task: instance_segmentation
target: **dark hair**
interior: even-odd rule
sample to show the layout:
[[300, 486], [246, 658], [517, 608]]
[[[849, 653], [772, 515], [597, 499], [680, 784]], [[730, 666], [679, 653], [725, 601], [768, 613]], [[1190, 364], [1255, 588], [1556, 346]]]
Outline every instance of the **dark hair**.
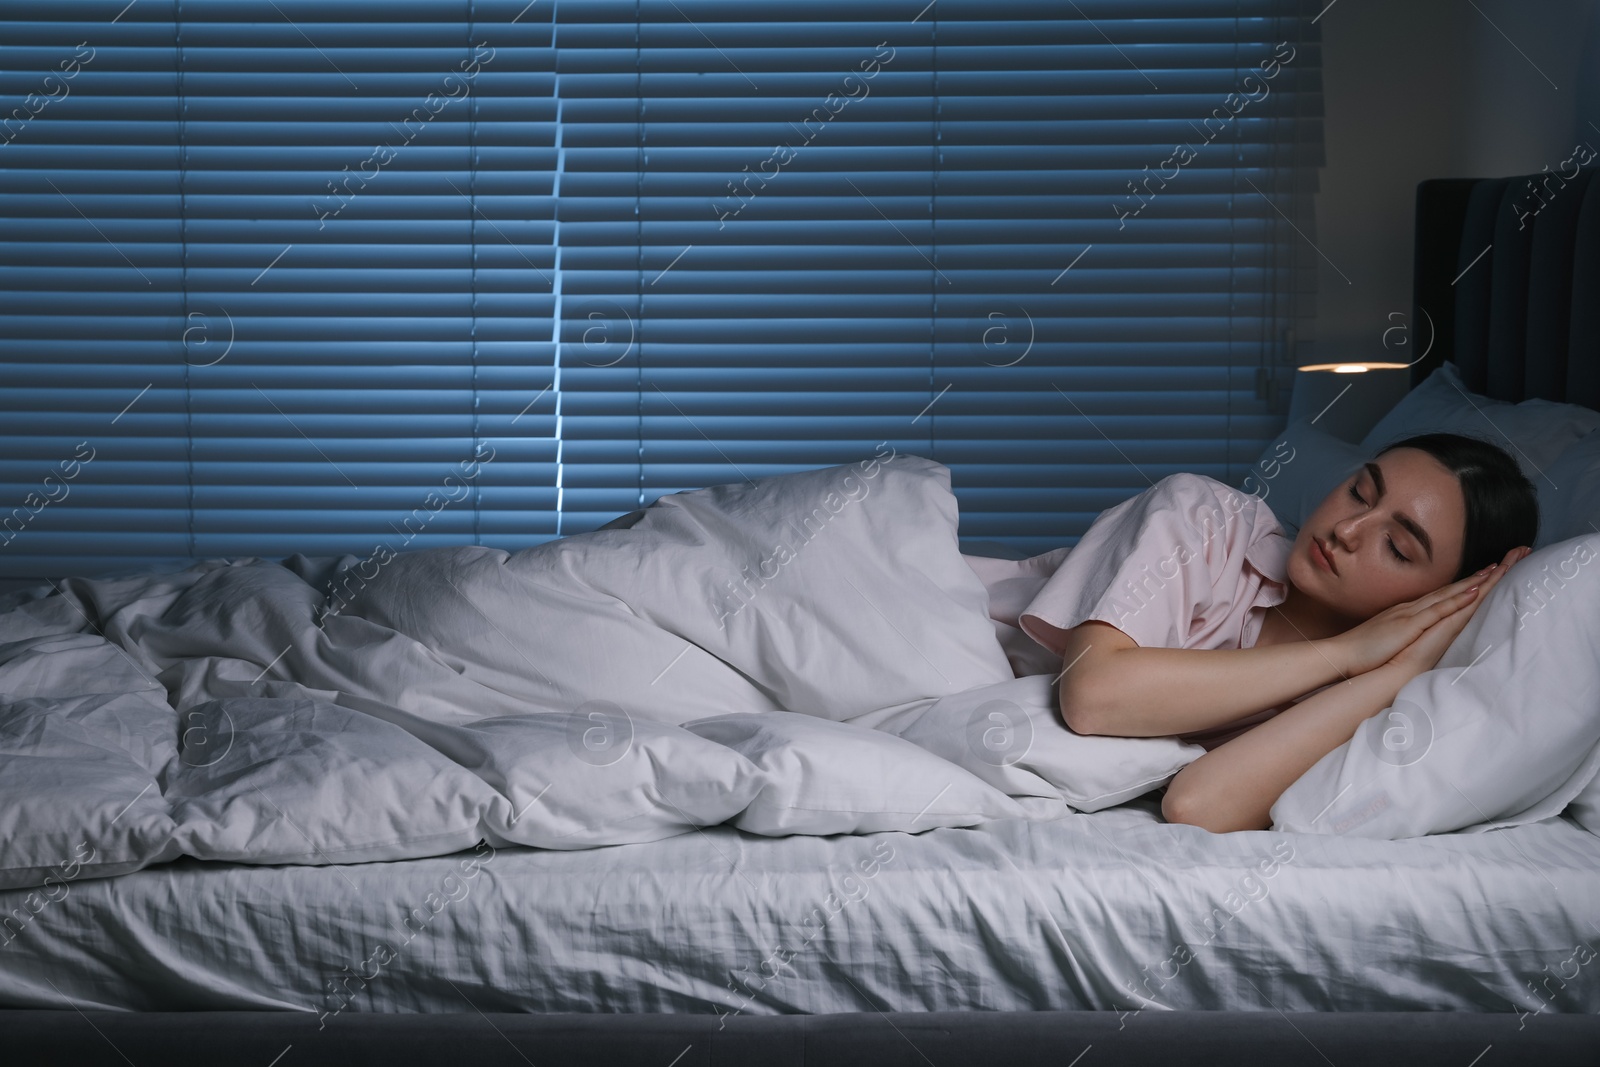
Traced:
[[1456, 475], [1463, 491], [1466, 514], [1462, 562], [1453, 582], [1477, 572], [1481, 568], [1500, 561], [1513, 547], [1532, 546], [1539, 528], [1537, 491], [1512, 457], [1498, 445], [1482, 439], [1453, 433], [1437, 432], [1411, 436], [1386, 445], [1376, 455], [1398, 448], [1414, 448], [1427, 453]]

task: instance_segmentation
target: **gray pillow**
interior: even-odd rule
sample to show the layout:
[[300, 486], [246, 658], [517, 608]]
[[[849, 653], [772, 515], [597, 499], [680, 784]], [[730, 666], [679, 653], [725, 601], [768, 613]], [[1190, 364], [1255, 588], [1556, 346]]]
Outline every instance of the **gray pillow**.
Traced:
[[1544, 479], [1546, 469], [1580, 438], [1600, 427], [1600, 412], [1578, 405], [1531, 399], [1515, 405], [1467, 391], [1454, 364], [1446, 361], [1415, 387], [1381, 419], [1360, 443], [1370, 454], [1403, 437], [1432, 432], [1451, 432], [1497, 443], [1515, 459], [1525, 476], [1537, 486]]
[[1304, 521], [1333, 489], [1337, 487], [1365, 461], [1367, 454], [1362, 448], [1322, 431], [1306, 419], [1289, 425], [1240, 481], [1236, 487], [1263, 498], [1290, 538], [1297, 535]]

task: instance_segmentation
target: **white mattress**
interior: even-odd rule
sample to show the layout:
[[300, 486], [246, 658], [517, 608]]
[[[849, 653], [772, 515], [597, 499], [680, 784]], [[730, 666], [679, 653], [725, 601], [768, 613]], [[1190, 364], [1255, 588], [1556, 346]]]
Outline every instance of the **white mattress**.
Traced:
[[1220, 835], [1162, 822], [1149, 798], [1116, 809], [1049, 822], [1011, 820], [913, 835], [761, 838], [722, 825], [655, 842], [572, 852], [484, 848], [472, 879], [460, 874], [471, 855], [325, 867], [259, 867], [185, 859], [112, 879], [73, 882], [57, 901], [0, 892], [0, 914], [38, 911], [0, 935], [0, 1007], [361, 1011], [795, 1012], [1094, 1009], [1599, 1011], [1600, 839], [1565, 818], [1489, 833], [1391, 841], [1255, 832]]

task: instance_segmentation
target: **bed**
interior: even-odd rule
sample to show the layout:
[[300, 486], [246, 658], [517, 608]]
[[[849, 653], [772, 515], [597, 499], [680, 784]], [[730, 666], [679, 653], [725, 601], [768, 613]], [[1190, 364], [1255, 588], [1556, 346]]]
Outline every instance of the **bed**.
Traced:
[[[1087, 813], [865, 834], [762, 836], [723, 824], [635, 844], [569, 851], [513, 846], [379, 862], [267, 866], [179, 858], [116, 876], [75, 881], [70, 894], [0, 949], [0, 1021], [10, 1062], [322, 1063], [435, 1062], [449, 1057], [508, 1063], [933, 1062], [1145, 1062], [1260, 1057], [1283, 1062], [1600, 1063], [1600, 970], [1552, 985], [1548, 976], [1600, 939], [1600, 838], [1564, 814], [1502, 831], [1391, 841], [1265, 831], [1218, 836], [1161, 820], [1157, 794]], [[1600, 409], [1600, 308], [1576, 295], [1600, 291], [1600, 185], [1581, 184], [1520, 231], [1515, 206], [1524, 179], [1424, 182], [1418, 193], [1414, 322], [1423, 354], [1411, 369], [1416, 384], [1448, 358], [1475, 392], [1512, 402], [1538, 398]], [[397, 950], [374, 968], [369, 946], [387, 937]], [[18, 903], [13, 889], [0, 894], [0, 913]]]

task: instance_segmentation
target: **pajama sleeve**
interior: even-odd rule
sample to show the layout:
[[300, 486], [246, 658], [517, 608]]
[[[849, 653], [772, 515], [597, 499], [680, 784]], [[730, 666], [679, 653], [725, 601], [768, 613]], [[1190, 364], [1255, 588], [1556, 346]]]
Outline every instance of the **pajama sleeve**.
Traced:
[[1244, 513], [1260, 501], [1231, 491], [1221, 483], [1187, 472], [1166, 476], [1148, 490], [1101, 513], [1020, 615], [1020, 627], [1031, 637], [1060, 656], [1067, 630], [1087, 620], [1101, 620], [1120, 630], [1142, 647], [1182, 648], [1201, 620], [1232, 601], [1236, 588], [1229, 571], [1237, 573], [1254, 524], [1254, 515]]

